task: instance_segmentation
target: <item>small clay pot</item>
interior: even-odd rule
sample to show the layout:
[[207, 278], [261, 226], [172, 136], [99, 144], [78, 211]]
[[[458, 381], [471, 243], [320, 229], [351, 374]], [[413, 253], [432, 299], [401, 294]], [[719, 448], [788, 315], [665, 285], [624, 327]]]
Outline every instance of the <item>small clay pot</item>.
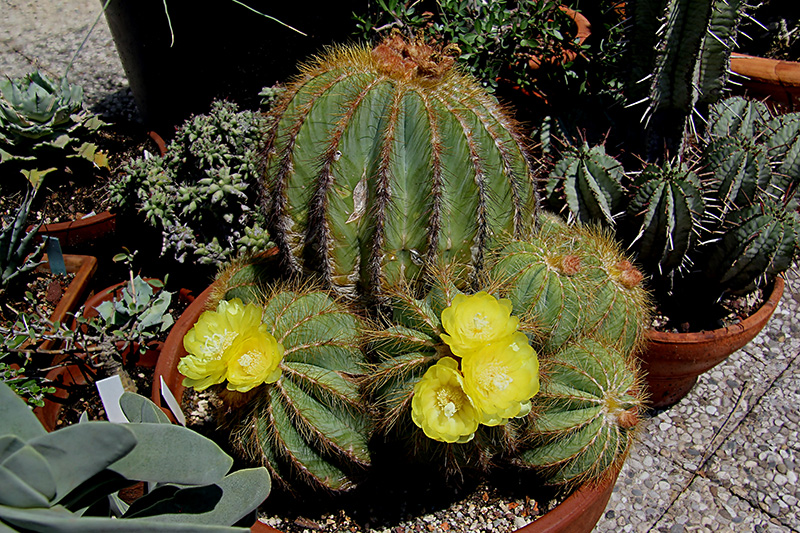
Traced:
[[646, 381], [650, 392], [650, 407], [655, 408], [664, 408], [675, 404], [689, 392], [697, 381], [698, 376], [724, 361], [727, 357], [747, 344], [761, 331], [769, 320], [782, 295], [784, 288], [784, 280], [779, 276], [775, 281], [771, 294], [767, 300], [757, 312], [738, 323], [727, 327], [709, 331], [682, 333], [663, 332], [648, 330], [646, 346], [639, 355], [643, 368], [647, 375]]

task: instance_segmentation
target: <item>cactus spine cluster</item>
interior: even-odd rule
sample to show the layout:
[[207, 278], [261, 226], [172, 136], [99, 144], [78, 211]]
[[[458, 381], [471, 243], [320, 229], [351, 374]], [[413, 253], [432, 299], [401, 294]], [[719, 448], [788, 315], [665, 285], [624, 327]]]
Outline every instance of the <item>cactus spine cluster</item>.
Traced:
[[483, 270], [487, 248], [500, 237], [524, 237], [532, 227], [536, 204], [531, 170], [514, 123], [497, 102], [471, 77], [452, 68], [453, 58], [423, 43], [409, 43], [394, 35], [371, 51], [365, 47], [337, 48], [305, 66], [276, 107], [267, 140], [264, 201], [272, 235], [291, 271], [316, 270], [324, 281], [346, 295], [375, 295], [385, 288], [419, 275], [425, 266], [438, 259], [470, 265], [477, 275]]
[[[765, 104], [736, 97], [722, 100], [708, 109], [709, 122], [704, 135], [697, 138], [697, 150], [687, 151], [685, 157], [648, 165], [639, 173], [629, 172], [617, 180], [576, 178], [568, 173], [560, 180], [560, 169], [570, 168], [576, 160], [575, 150], [569, 151], [551, 174], [548, 183], [548, 201], [556, 209], [563, 209], [573, 218], [611, 225], [606, 212], [585, 209], [599, 198], [620, 198], [619, 205], [627, 208], [613, 218], [626, 222], [615, 224], [616, 234], [634, 252], [636, 260], [648, 271], [650, 285], [660, 301], [683, 313], [692, 309], [707, 309], [724, 295], [745, 292], [764, 285], [791, 264], [800, 248], [795, 195], [800, 178], [800, 114], [790, 112], [773, 118]], [[606, 174], [620, 163], [607, 155], [602, 169]], [[703, 302], [700, 306], [686, 304], [684, 297]]]

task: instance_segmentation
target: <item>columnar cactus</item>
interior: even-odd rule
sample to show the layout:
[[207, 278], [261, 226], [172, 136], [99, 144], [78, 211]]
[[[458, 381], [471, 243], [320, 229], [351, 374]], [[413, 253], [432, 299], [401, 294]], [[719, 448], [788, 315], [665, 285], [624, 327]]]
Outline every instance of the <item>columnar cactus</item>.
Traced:
[[221, 276], [216, 311], [205, 312], [183, 340], [189, 354], [182, 359], [177, 369], [186, 376], [184, 383], [199, 389], [216, 386], [225, 403], [236, 409], [225, 420], [235, 449], [243, 456], [266, 466], [276, 481], [292, 489], [304, 486], [335, 491], [347, 490], [355, 485], [354, 479], [371, 462], [367, 443], [372, 424], [359, 394], [357, 378], [365, 369], [360, 340], [365, 322], [348, 308], [330, 297], [328, 293], [308, 287], [292, 288], [278, 284], [265, 291], [261, 284], [264, 262], [237, 263]]
[[409, 43], [395, 35], [372, 50], [362, 47], [336, 48], [303, 67], [300, 75], [289, 87], [273, 115], [274, 123], [268, 134], [265, 167], [265, 205], [272, 235], [291, 271], [313, 270], [342, 294], [374, 296], [387, 287], [416, 276], [437, 259], [471, 265], [475, 275], [482, 272], [487, 247], [503, 236], [525, 237], [533, 225], [536, 202], [531, 169], [513, 120], [476, 80], [452, 68], [453, 58], [423, 43]]

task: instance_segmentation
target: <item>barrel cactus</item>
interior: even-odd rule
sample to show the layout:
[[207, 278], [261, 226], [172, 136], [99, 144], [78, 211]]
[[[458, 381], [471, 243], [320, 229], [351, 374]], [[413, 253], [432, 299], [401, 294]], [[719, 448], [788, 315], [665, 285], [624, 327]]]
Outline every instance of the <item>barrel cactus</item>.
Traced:
[[343, 295], [373, 297], [404, 280], [416, 278], [437, 260], [454, 261], [471, 266], [473, 278], [483, 273], [486, 249], [502, 236], [524, 237], [533, 225], [537, 205], [532, 170], [514, 121], [475, 79], [454, 69], [449, 50], [392, 36], [372, 50], [360, 46], [336, 48], [304, 66], [273, 113], [273, 124], [267, 135], [264, 200], [271, 235], [279, 247], [286, 266], [292, 271], [312, 270]]
[[183, 383], [199, 390], [214, 386], [232, 413], [225, 416], [224, 423], [231, 435], [231, 443], [240, 456], [267, 467], [277, 483], [292, 490], [304, 487], [340, 492], [354, 487], [357, 476], [371, 463], [367, 443], [371, 428], [371, 420], [359, 394], [358, 377], [365, 369], [360, 340], [365, 327], [363, 319], [324, 291], [273, 283], [267, 290], [263, 283], [266, 258], [234, 263], [219, 276], [216, 307], [202, 315], [183, 340], [189, 354], [180, 360], [178, 370], [186, 377]]
[[[421, 299], [403, 290], [394, 291], [390, 298], [394, 312], [391, 325], [372, 334], [371, 346], [378, 360], [366, 378], [367, 389], [377, 403], [377, 431], [387, 439], [403, 442], [412, 456], [446, 465], [446, 472], [468, 468], [484, 470], [501, 460], [538, 471], [548, 483], [572, 485], [586, 480], [597, 481], [619, 465], [629, 450], [644, 401], [634, 354], [642, 339], [648, 314], [648, 299], [640, 284], [642, 278], [604, 231], [568, 226], [554, 217], [545, 217], [530, 243], [512, 242], [493, 251], [486, 290], [465, 295], [448, 280], [453, 276], [446, 271], [433, 277], [429, 291]], [[489, 353], [492, 364], [478, 364]]]

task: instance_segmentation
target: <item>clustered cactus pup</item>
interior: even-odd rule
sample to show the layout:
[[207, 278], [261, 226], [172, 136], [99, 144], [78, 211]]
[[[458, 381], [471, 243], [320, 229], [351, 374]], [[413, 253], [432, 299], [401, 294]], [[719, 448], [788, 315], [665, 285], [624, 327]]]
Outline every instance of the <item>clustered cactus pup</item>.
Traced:
[[537, 201], [530, 167], [516, 124], [492, 96], [473, 78], [454, 69], [448, 51], [393, 36], [371, 50], [361, 46], [334, 49], [304, 66], [275, 109], [267, 139], [264, 206], [272, 235], [288, 268], [294, 272], [313, 271], [344, 295], [373, 298], [390, 286], [421, 275], [424, 266], [437, 260], [454, 261], [471, 266], [475, 278], [483, 272], [487, 248], [501, 237], [526, 237], [533, 225]]

